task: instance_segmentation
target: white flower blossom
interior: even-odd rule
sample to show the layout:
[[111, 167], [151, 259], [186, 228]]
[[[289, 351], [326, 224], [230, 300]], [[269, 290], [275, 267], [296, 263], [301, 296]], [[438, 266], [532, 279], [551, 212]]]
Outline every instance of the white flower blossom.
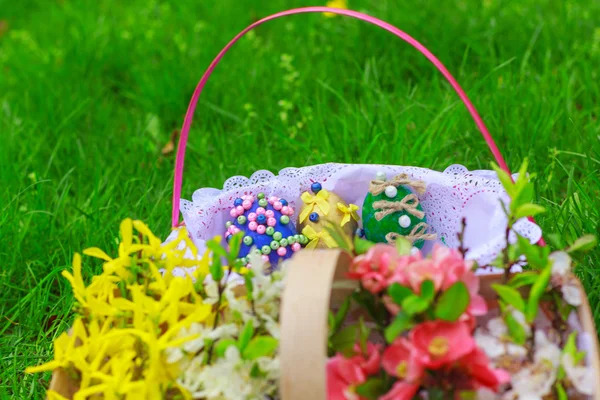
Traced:
[[530, 400], [541, 400], [550, 393], [555, 383], [560, 362], [561, 356], [561, 350], [553, 343], [549, 341], [546, 335], [543, 331], [539, 330], [535, 334], [535, 344], [534, 363], [513, 375], [511, 381], [512, 387], [512, 391], [507, 394], [507, 398], [511, 399]]
[[562, 295], [564, 300], [569, 304], [573, 306], [580, 306], [582, 303], [582, 295], [580, 287], [576, 283], [575, 281], [571, 280], [564, 284], [561, 288]]
[[522, 346], [512, 343], [508, 335], [508, 330], [502, 318], [498, 317], [488, 321], [487, 328], [490, 333], [486, 333], [479, 329], [475, 332], [474, 338], [479, 348], [483, 350], [489, 358], [493, 360], [505, 355], [514, 356], [520, 358], [525, 357], [528, 351]]
[[262, 398], [266, 395], [276, 392], [276, 384], [278, 376], [274, 375], [272, 371], [279, 371], [278, 361], [271, 359], [258, 359], [256, 362], [266, 376], [251, 377], [251, 371], [255, 361], [242, 361], [239, 351], [236, 346], [229, 346], [225, 352], [224, 357], [218, 359], [214, 364], [202, 366], [199, 362], [194, 362], [192, 366], [184, 371], [178, 382], [181, 386], [190, 391], [193, 397], [209, 400], [253, 400]]
[[591, 368], [583, 366], [576, 366], [571, 355], [565, 353], [562, 357], [562, 365], [567, 376], [570, 381], [578, 392], [592, 397], [594, 390], [594, 376], [593, 371]]
[[184, 343], [178, 347], [166, 349], [167, 359], [167, 363], [171, 364], [176, 363], [183, 359], [186, 353], [194, 356], [204, 348], [207, 340], [214, 341], [226, 338], [232, 338], [238, 334], [241, 328], [234, 324], [228, 324], [219, 326], [215, 329], [198, 323], [192, 323], [189, 328], [183, 328], [177, 333], [176, 338], [196, 337]]
[[552, 260], [552, 276], [564, 277], [571, 271], [571, 267], [572, 261], [570, 257], [566, 252], [562, 251], [558, 251], [550, 254], [548, 259]]

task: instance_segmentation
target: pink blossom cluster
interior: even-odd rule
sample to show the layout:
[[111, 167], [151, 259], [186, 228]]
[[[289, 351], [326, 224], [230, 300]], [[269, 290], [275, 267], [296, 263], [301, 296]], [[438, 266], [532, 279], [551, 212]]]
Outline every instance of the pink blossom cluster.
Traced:
[[476, 344], [473, 335], [476, 316], [485, 314], [488, 310], [485, 301], [479, 294], [479, 280], [472, 271], [473, 264], [463, 258], [460, 252], [440, 246], [434, 248], [431, 257], [425, 258], [419, 253], [401, 257], [393, 246], [377, 244], [365, 254], [355, 258], [348, 276], [361, 282], [362, 287], [376, 296], [381, 296], [390, 314], [397, 314], [401, 308], [387, 296], [385, 289], [394, 283], [410, 288], [419, 295], [422, 282], [428, 280], [433, 282], [436, 294], [444, 291], [457, 282], [463, 282], [469, 291], [470, 303], [465, 313], [456, 321], [426, 320], [415, 325], [407, 335], [400, 336], [387, 346], [368, 343], [364, 352], [359, 346], [355, 346], [355, 355], [348, 358], [338, 354], [329, 360], [327, 370], [329, 400], [363, 400], [355, 390], [372, 377], [388, 376], [394, 379], [393, 384], [386, 393], [380, 396], [380, 400], [410, 400], [421, 390], [432, 388], [458, 393], [462, 391], [472, 391], [484, 388], [495, 391], [502, 385], [510, 381], [510, 376], [506, 371], [492, 368], [490, 360]]
[[[486, 301], [479, 294], [479, 280], [473, 271], [473, 261], [465, 260], [459, 251], [438, 245], [434, 247], [431, 257], [425, 259], [420, 251], [411, 255], [400, 256], [395, 247], [383, 244], [376, 244], [366, 253], [355, 258], [348, 276], [352, 279], [359, 280], [363, 288], [374, 294], [379, 294], [385, 291], [391, 284], [396, 283], [410, 288], [419, 295], [421, 288], [421, 284], [426, 280], [432, 280], [436, 292], [445, 291], [458, 281], [463, 282], [469, 291], [470, 297], [469, 306], [462, 320], [473, 322], [473, 317], [484, 315], [487, 311]], [[388, 297], [384, 295], [383, 299], [390, 312], [395, 315], [399, 312], [399, 306], [392, 303]]]

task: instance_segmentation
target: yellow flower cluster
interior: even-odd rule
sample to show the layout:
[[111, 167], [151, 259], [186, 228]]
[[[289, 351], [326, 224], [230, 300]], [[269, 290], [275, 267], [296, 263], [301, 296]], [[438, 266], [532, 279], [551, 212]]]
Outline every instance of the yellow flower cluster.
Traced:
[[[210, 254], [206, 254], [198, 261], [195, 248], [185, 229], [180, 229], [177, 239], [163, 245], [143, 222], [125, 219], [120, 226], [121, 240], [116, 259], [97, 248], [86, 249], [83, 254], [104, 260], [102, 274], [93, 277], [89, 285], [85, 284], [82, 275], [81, 255], [75, 254], [73, 262], [73, 272], [63, 271], [63, 275], [71, 284], [76, 302], [75, 310], [77, 314], [70, 332], [62, 334], [54, 343], [54, 360], [40, 366], [28, 368], [25, 372], [32, 373], [59, 369], [66, 373], [77, 386], [75, 400], [101, 395], [106, 399], [136, 399], [191, 398], [190, 394], [175, 383], [179, 373], [177, 364], [166, 363], [165, 349], [179, 346], [188, 341], [196, 339], [198, 335], [183, 337], [178, 334], [193, 323], [211, 326], [216, 316], [212, 306], [203, 302], [204, 287], [202, 283], [209, 272]], [[190, 278], [175, 277], [171, 272], [176, 267], [196, 267]], [[194, 255], [194, 259], [184, 258], [185, 251], [178, 247], [183, 240]], [[49, 399], [65, 399], [58, 393], [49, 391]]]

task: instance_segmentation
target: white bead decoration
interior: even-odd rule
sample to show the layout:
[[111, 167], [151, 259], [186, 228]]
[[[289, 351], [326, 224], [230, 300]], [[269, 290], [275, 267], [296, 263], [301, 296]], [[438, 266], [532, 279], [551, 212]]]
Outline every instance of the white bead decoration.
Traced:
[[411, 220], [409, 216], [407, 215], [402, 215], [398, 220], [399, 225], [403, 228], [407, 228], [410, 226], [411, 222]]
[[397, 194], [398, 192], [396, 187], [392, 186], [387, 186], [385, 189], [385, 195], [389, 198], [394, 198]]
[[381, 181], [385, 181], [387, 180], [387, 176], [385, 172], [381, 171], [379, 172], [377, 172], [376, 177], [377, 180]]
[[420, 251], [417, 247], [412, 247], [410, 253], [412, 255], [414, 255]]

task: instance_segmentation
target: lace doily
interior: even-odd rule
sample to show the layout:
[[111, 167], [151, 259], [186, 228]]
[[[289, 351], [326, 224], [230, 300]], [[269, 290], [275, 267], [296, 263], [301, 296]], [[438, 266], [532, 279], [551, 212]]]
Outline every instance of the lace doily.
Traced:
[[[462, 165], [450, 165], [443, 173], [424, 168], [382, 165], [346, 164], [330, 163], [300, 168], [285, 168], [277, 175], [265, 170], [257, 171], [249, 178], [238, 176], [231, 177], [224, 184], [223, 189], [205, 188], [197, 190], [192, 197], [192, 201], [181, 200], [181, 208], [184, 220], [193, 241], [202, 250], [205, 241], [222, 233], [225, 222], [229, 219], [229, 212], [235, 199], [244, 195], [264, 192], [267, 196], [274, 195], [287, 199], [295, 209], [299, 205], [301, 193], [308, 190], [313, 182], [320, 182], [325, 189], [335, 192], [347, 202], [361, 207], [367, 192], [369, 183], [379, 171], [385, 171], [388, 177], [404, 173], [417, 180], [424, 180], [427, 184], [427, 190], [420, 200], [431, 228], [438, 236], [438, 240], [452, 248], [458, 247], [457, 235], [461, 228], [461, 218], [466, 217], [465, 245], [468, 249], [467, 258], [476, 260], [481, 266], [491, 262], [505, 245], [506, 218], [501, 207], [501, 202], [507, 203], [509, 199], [493, 171], [481, 170], [470, 171]], [[541, 239], [541, 228], [524, 218], [516, 224], [514, 230], [534, 243]], [[427, 243], [423, 250], [429, 250], [434, 243]], [[490, 269], [481, 273], [497, 271]]]

